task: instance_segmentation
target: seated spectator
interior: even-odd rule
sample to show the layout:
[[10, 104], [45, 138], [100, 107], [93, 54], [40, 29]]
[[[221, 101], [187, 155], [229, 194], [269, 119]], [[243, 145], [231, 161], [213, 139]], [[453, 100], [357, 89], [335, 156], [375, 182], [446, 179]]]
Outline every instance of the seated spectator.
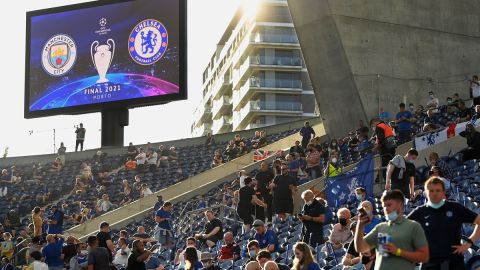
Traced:
[[439, 128], [443, 126], [441, 124], [438, 120], [438, 116], [435, 114], [433, 109], [429, 109], [427, 112], [427, 116], [424, 119], [424, 124], [423, 131], [426, 132], [438, 129]]
[[206, 140], [204, 144], [206, 146], [210, 146], [214, 144], [215, 144], [215, 142], [214, 138], [210, 132], [208, 134], [207, 132]]
[[434, 176], [439, 179], [443, 181], [445, 186], [445, 190], [448, 194], [449, 193], [452, 191], [451, 188], [451, 184], [450, 180], [445, 178], [443, 173], [440, 167], [436, 166], [432, 166], [429, 173], [430, 176]]
[[426, 105], [427, 109], [433, 109], [435, 113], [437, 112], [437, 108], [438, 108], [440, 104], [439, 103], [439, 99], [435, 97], [433, 91], [429, 91], [429, 99]]
[[15, 247], [15, 246], [12, 235], [8, 232], [4, 232], [6, 233], [3, 233], [3, 240], [0, 244], [0, 255], [1, 257], [5, 257], [9, 259], [12, 259], [14, 253]]
[[240, 134], [236, 134], [234, 137], [234, 139], [235, 147], [239, 147], [241, 142], [242, 142], [242, 140]]
[[237, 149], [237, 156], [239, 157], [244, 155], [248, 153], [248, 150], [244, 142], [242, 141], [241, 140]]
[[480, 132], [476, 131], [474, 126], [471, 124], [467, 124], [465, 130], [465, 131], [460, 132], [460, 136], [466, 138], [468, 147], [460, 151], [459, 153], [461, 153], [463, 157], [463, 161], [465, 161], [473, 159], [480, 159]]
[[50, 170], [52, 172], [57, 172], [61, 171], [62, 167], [63, 167], [61, 162], [60, 158], [57, 157], [53, 163]]
[[256, 233], [254, 234], [254, 238], [259, 244], [260, 249], [265, 249], [271, 253], [277, 251], [278, 249], [278, 239], [274, 231], [270, 229], [267, 229], [263, 221], [259, 220], [255, 220], [253, 223], [253, 227], [255, 228]]
[[470, 121], [472, 116], [471, 109], [466, 107], [465, 104], [466, 103], [462, 100], [460, 100], [458, 104], [458, 110], [457, 114], [458, 116], [457, 123], [461, 123], [463, 122]]
[[223, 154], [225, 157], [226, 155], [226, 161], [230, 161], [234, 159], [238, 156], [238, 149], [237, 149], [235, 144], [233, 140], [231, 140], [227, 146]]
[[158, 155], [154, 150], [150, 149], [147, 154], [146, 157], [146, 163], [150, 171], [153, 172], [156, 170], [157, 166]]
[[458, 102], [454, 103], [452, 97], [447, 97], [447, 106], [446, 110], [447, 114], [453, 114], [457, 112], [458, 112]]
[[[257, 141], [256, 136], [253, 140], [252, 138], [252, 148], [257, 149], [261, 148], [267, 145], [266, 131], [260, 131], [258, 140]], [[255, 138], [255, 143], [254, 141]]]
[[140, 198], [144, 198], [145, 197], [153, 194], [153, 193], [149, 187], [149, 185], [147, 183], [143, 183], [141, 187], [140, 196]]
[[95, 165], [100, 165], [101, 167], [104, 163], [105, 159], [107, 155], [107, 154], [103, 152], [100, 150], [99, 149], [96, 153], [92, 158]]
[[83, 183], [88, 183], [92, 178], [92, 171], [90, 166], [86, 163], [82, 163], [80, 173], [78, 176], [75, 177], [80, 178], [85, 182]]
[[252, 240], [248, 242], [247, 246], [247, 250], [249, 259], [246, 263], [246, 264], [249, 262], [256, 262], [257, 255], [259, 254], [260, 250], [259, 242], [256, 240]]
[[296, 142], [295, 140], [295, 145], [290, 148], [289, 151], [290, 154], [298, 153], [301, 154], [305, 154], [304, 150], [301, 146], [300, 143], [301, 142], [297, 140]]
[[14, 266], [10, 263], [10, 259], [4, 256], [2, 257], [1, 258], [1, 269], [4, 270], [15, 270]]
[[125, 168], [127, 171], [131, 171], [136, 170], [137, 166], [137, 164], [135, 160], [135, 159], [130, 157], [125, 164]]
[[424, 107], [422, 105], [418, 105], [416, 111], [415, 109], [414, 117], [418, 119], [422, 119], [426, 116]]
[[[356, 131], [358, 135], [359, 134], [363, 136], [367, 137], [369, 136], [369, 132], [370, 132], [368, 127], [364, 124], [363, 120], [359, 120], [359, 127]], [[412, 107], [411, 111], [413, 112], [413, 105], [412, 103]]]
[[5, 225], [6, 227], [11, 230], [13, 236], [16, 232], [16, 228], [17, 230], [21, 225], [20, 218], [17, 211], [18, 210], [12, 209], [6, 214]]
[[112, 210], [116, 207], [115, 206], [114, 204], [110, 202], [109, 195], [107, 194], [103, 194], [101, 199], [98, 200], [96, 206], [96, 210], [98, 214], [102, 214]]
[[450, 180], [453, 179], [454, 175], [454, 173], [451, 167], [443, 160], [439, 157], [438, 153], [434, 152], [431, 152], [429, 156], [429, 160], [432, 167], [435, 166], [439, 167], [444, 176], [445, 177]]
[[272, 260], [271, 253], [265, 250], [263, 250], [258, 253], [257, 258], [256, 256], [257, 261], [264, 270], [290, 270], [290, 268], [286, 265], [281, 263], [277, 264]]
[[213, 160], [211, 166], [213, 168], [220, 165], [224, 163], [224, 160], [222, 154], [219, 150], [215, 150]]
[[82, 178], [76, 178], [75, 181], [74, 187], [70, 193], [71, 195], [76, 194], [84, 193], [86, 190], [86, 186], [82, 180], [80, 179]]
[[208, 252], [202, 252], [200, 258], [201, 258], [201, 262], [203, 265], [203, 266], [202, 270], [221, 270], [218, 266], [214, 264], [212, 254]]
[[312, 253], [308, 244], [301, 242], [297, 242], [294, 246], [294, 250], [295, 258], [293, 262], [292, 270], [305, 270], [303, 269], [312, 270], [320, 270], [319, 266], [315, 261], [313, 257]]
[[168, 161], [169, 152], [170, 151], [163, 146], [165, 145], [160, 145], [158, 151], [158, 157], [159, 155], [158, 162], [158, 167], [160, 167], [161, 163], [161, 162], [165, 162]]
[[144, 171], [146, 162], [146, 154], [143, 149], [144, 148], [139, 148], [139, 153], [135, 158], [137, 165], [137, 170], [142, 171]]
[[260, 130], [259, 132], [258, 130], [254, 132], [254, 136], [250, 141], [252, 145], [257, 144], [258, 144], [258, 143], [260, 139]]
[[352, 203], [353, 203], [357, 206], [359, 206], [362, 202], [366, 201], [370, 202], [374, 207], [375, 205], [375, 200], [373, 197], [369, 196], [367, 196], [367, 192], [365, 188], [363, 187], [357, 187], [355, 190], [355, 198], [351, 198], [353, 199], [349, 202]]
[[218, 218], [216, 218], [212, 210], [208, 210], [204, 213], [208, 221], [205, 225], [205, 230], [203, 233], [195, 235], [195, 238], [200, 241], [207, 244], [209, 246], [207, 247], [212, 247], [216, 245], [216, 242], [222, 239], [223, 238], [223, 234], [222, 223]]
[[132, 159], [136, 159], [134, 158], [138, 155], [138, 151], [136, 147], [134, 146], [132, 142], [130, 142], [128, 147], [127, 150], [127, 156], [129, 160]]
[[346, 208], [341, 208], [337, 211], [338, 223], [334, 225], [329, 237], [329, 241], [332, 245], [333, 249], [336, 250], [343, 248], [345, 244], [352, 240], [352, 234], [350, 230], [351, 220], [351, 215], [350, 211]]
[[251, 261], [247, 263], [244, 269], [247, 270], [262, 270], [262, 269], [260, 265], [257, 261]]
[[152, 242], [156, 240], [148, 234], [146, 233], [145, 228], [144, 226], [138, 226], [137, 231], [138, 232], [134, 234], [131, 239], [132, 241], [135, 240], [141, 240], [145, 243]]
[[471, 120], [471, 124], [475, 126], [480, 126], [480, 105], [476, 105], [474, 108], [474, 112]]
[[228, 232], [224, 234], [224, 245], [221, 246], [219, 254], [218, 261], [221, 262], [230, 260], [234, 260], [234, 261], [240, 258], [240, 248], [234, 241], [234, 237], [232, 233]]
[[[33, 260], [26, 269], [27, 270], [48, 270], [48, 267], [46, 263], [42, 262], [42, 255], [40, 251], [34, 251], [29, 255], [31, 256]], [[12, 268], [13, 270], [13, 267]]]
[[174, 148], [173, 146], [169, 148], [169, 155], [168, 157], [169, 161], [176, 162], [178, 159], [178, 154], [175, 148], [175, 146]]

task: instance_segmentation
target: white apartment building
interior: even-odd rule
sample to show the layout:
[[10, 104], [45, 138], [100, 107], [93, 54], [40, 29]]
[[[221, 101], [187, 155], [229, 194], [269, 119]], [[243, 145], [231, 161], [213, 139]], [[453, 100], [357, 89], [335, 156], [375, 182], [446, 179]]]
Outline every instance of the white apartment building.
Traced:
[[243, 5], [235, 14], [217, 45], [216, 51], [212, 56], [203, 74], [203, 98], [194, 113], [194, 122], [191, 128], [193, 136], [201, 136], [210, 133], [215, 134], [248, 129], [283, 123], [319, 115], [317, 104], [288, 7], [287, 0], [262, 0], [254, 11]]

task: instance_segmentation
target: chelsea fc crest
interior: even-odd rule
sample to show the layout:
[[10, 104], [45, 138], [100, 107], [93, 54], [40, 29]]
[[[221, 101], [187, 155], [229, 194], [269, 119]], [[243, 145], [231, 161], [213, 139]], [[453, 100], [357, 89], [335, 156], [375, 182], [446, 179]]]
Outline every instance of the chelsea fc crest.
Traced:
[[147, 19], [138, 23], [131, 31], [128, 41], [128, 48], [131, 58], [137, 63], [141, 65], [150, 65], [155, 63], [162, 58], [168, 47], [168, 34], [164, 25], [160, 22], [154, 19]]
[[58, 34], [51, 37], [44, 45], [42, 51], [41, 60], [43, 69], [51, 76], [61, 76], [69, 71], [73, 66], [76, 60], [77, 56], [77, 48], [74, 40], [70, 36], [63, 34]]

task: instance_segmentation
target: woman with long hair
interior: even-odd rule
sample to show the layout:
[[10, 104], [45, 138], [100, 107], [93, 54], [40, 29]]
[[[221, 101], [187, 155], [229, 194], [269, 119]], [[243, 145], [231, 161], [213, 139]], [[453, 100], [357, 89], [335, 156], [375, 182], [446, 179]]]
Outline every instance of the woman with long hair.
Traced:
[[311, 251], [309, 245], [303, 242], [297, 242], [294, 246], [294, 250], [295, 258], [291, 270], [320, 270], [320, 269], [319, 265], [315, 262]]
[[199, 260], [196, 248], [194, 247], [187, 247], [185, 250], [185, 270], [198, 270], [202, 268], [203, 268], [203, 266], [201, 262]]

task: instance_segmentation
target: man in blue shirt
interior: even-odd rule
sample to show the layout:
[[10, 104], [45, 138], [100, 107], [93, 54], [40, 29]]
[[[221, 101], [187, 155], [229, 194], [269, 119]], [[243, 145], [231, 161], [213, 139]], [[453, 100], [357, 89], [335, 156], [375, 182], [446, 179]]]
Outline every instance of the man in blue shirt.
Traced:
[[402, 144], [411, 140], [411, 133], [412, 123], [414, 120], [412, 113], [410, 111], [406, 110], [406, 106], [405, 103], [400, 103], [399, 107], [400, 111], [397, 113], [395, 122], [398, 128], [399, 141], [398, 144]]
[[301, 144], [303, 149], [305, 149], [312, 138], [312, 134], [314, 138], [316, 136], [315, 132], [311, 126], [310, 127], [309, 121], [306, 121], [304, 125], [304, 127], [302, 127], [300, 131], [300, 135], [302, 136], [302, 142]]
[[171, 230], [172, 230], [170, 222], [171, 219], [172, 203], [167, 201], [163, 205], [157, 212], [155, 217], [155, 221], [157, 225], [155, 229], [155, 239], [159, 241], [160, 244], [166, 248], [170, 248], [172, 236], [173, 236]]
[[52, 213], [48, 218], [47, 222], [48, 226], [47, 231], [48, 234], [62, 234], [63, 232], [63, 223], [64, 213], [59, 210], [57, 205], [52, 205], [50, 209]]
[[260, 249], [264, 249], [270, 252], [271, 253], [277, 251], [278, 244], [278, 240], [275, 234], [272, 230], [266, 228], [264, 222], [260, 220], [255, 220], [253, 223], [253, 227], [254, 227], [256, 232], [254, 236], [254, 240], [258, 241]]
[[56, 234], [48, 234], [46, 238], [48, 244], [42, 249], [42, 256], [44, 257], [49, 269], [54, 270], [63, 270], [63, 262], [61, 257], [62, 253], [62, 249], [64, 241], [64, 236]]
[[154, 211], [155, 213], [162, 207], [164, 203], [162, 195], [157, 195], [157, 197], [158, 201], [155, 203], [154, 207]]

